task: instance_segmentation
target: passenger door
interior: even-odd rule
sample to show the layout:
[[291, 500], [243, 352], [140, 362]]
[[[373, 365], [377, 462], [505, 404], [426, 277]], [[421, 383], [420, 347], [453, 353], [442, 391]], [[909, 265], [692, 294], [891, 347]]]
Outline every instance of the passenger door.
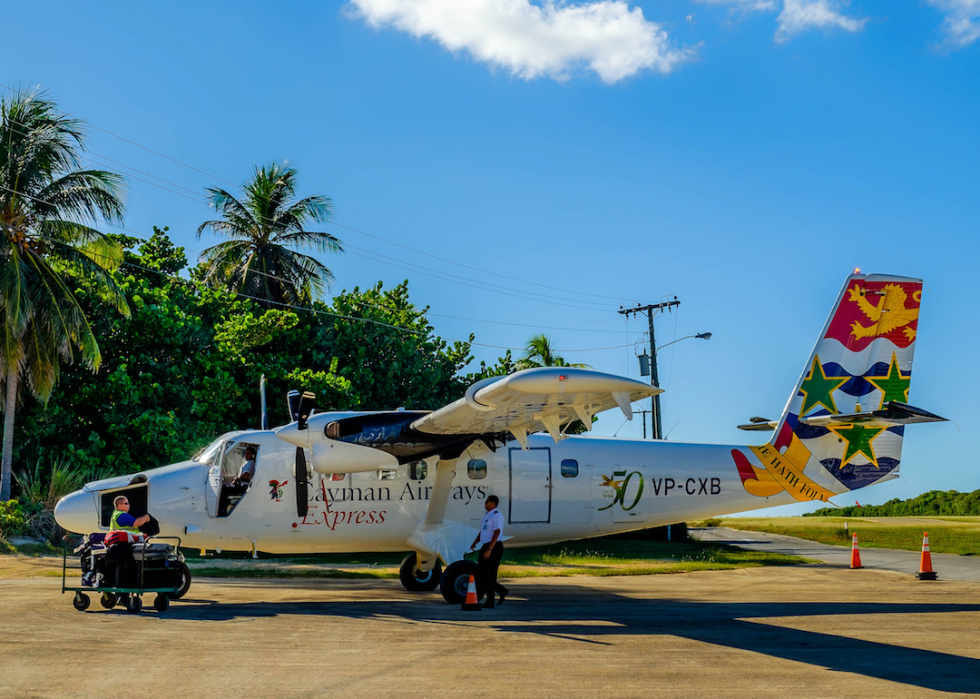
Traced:
[[526, 451], [519, 448], [510, 448], [509, 453], [510, 468], [509, 519], [510, 523], [546, 523], [550, 522], [552, 481], [551, 472], [551, 448], [532, 448]]

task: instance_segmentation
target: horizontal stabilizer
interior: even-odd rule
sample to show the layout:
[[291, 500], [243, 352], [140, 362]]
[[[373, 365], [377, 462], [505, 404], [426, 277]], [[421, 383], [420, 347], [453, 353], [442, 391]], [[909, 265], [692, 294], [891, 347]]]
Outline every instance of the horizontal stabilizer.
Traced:
[[947, 421], [946, 419], [921, 409], [902, 403], [892, 401], [885, 403], [882, 409], [876, 411], [833, 415], [825, 415], [802, 418], [798, 422], [811, 426], [832, 427], [840, 425], [860, 424], [872, 427], [887, 427], [922, 423]]
[[426, 434], [450, 435], [511, 434], [524, 445], [528, 433], [547, 431], [557, 440], [563, 437], [564, 432], [573, 421], [617, 407], [631, 418], [631, 402], [661, 393], [661, 389], [639, 381], [590, 370], [564, 367], [545, 367], [525, 370], [508, 376], [491, 378], [475, 383], [467, 390], [464, 398], [420, 418], [411, 425], [413, 429]]
[[746, 431], [771, 431], [775, 429], [778, 423], [777, 421], [766, 421], [764, 422], [751, 422], [747, 424], [742, 424], [737, 426], [738, 429]]

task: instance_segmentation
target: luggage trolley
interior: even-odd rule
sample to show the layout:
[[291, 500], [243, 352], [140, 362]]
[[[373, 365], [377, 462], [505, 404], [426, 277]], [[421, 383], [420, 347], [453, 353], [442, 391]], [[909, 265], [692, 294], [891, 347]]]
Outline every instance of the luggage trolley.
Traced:
[[[70, 550], [69, 537], [65, 537], [63, 548], [63, 581], [62, 592], [74, 592], [73, 605], [76, 610], [84, 611], [91, 605], [87, 592], [102, 592], [100, 602], [104, 608], [111, 609], [122, 602], [130, 613], [139, 613], [143, 606], [141, 594], [157, 593], [152, 606], [159, 612], [167, 611], [171, 599], [178, 599], [185, 594], [190, 582], [190, 573], [180, 549], [180, 537], [149, 537], [145, 541], [132, 544], [133, 560], [127, 563], [118, 585], [114, 569], [106, 562], [107, 548], [103, 542], [105, 534], [95, 533], [82, 536], [81, 543], [75, 548]], [[79, 570], [81, 586], [69, 585], [68, 570]], [[174, 540], [177, 544], [164, 543], [163, 540]]]

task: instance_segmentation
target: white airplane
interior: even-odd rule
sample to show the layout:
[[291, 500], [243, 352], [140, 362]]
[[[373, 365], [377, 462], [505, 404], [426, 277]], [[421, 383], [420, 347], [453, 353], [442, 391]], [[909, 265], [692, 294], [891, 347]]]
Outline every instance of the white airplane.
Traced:
[[[81, 533], [107, 530], [115, 496], [125, 492], [134, 512], [151, 511], [161, 524], [161, 536], [179, 536], [187, 547], [282, 554], [408, 551], [399, 575], [406, 590], [440, 590], [448, 602], [460, 602], [475, 564], [463, 558], [477, 532], [487, 495], [498, 494], [509, 546], [543, 545], [800, 502], [819, 500], [898, 477], [905, 424], [944, 420], [907, 404], [922, 288], [921, 280], [888, 276], [851, 274], [778, 421], [756, 418], [744, 429], [774, 429], [772, 440], [760, 446], [706, 445], [564, 435], [576, 419], [591, 427], [594, 413], [617, 407], [629, 418], [632, 402], [660, 393], [660, 389], [626, 378], [574, 368], [538, 368], [478, 381], [458, 400], [435, 411], [331, 412], [312, 415], [314, 396], [310, 392], [288, 398], [294, 422], [274, 430], [241, 431], [225, 434], [190, 461], [89, 484], [58, 502], [54, 517], [65, 530]], [[248, 489], [232, 485], [249, 446], [257, 452], [255, 477]]]

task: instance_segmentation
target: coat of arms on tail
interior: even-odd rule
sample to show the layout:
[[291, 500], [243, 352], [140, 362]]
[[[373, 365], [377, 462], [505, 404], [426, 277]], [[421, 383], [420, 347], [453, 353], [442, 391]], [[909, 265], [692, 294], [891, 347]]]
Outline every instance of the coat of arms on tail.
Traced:
[[799, 501], [827, 500], [833, 495], [898, 477], [905, 425], [944, 419], [908, 405], [909, 393], [922, 292], [922, 280], [890, 276], [853, 274], [847, 279], [827, 323], [776, 426], [773, 439], [763, 446], [732, 449], [732, 455], [746, 492], [763, 498], [785, 491]]

